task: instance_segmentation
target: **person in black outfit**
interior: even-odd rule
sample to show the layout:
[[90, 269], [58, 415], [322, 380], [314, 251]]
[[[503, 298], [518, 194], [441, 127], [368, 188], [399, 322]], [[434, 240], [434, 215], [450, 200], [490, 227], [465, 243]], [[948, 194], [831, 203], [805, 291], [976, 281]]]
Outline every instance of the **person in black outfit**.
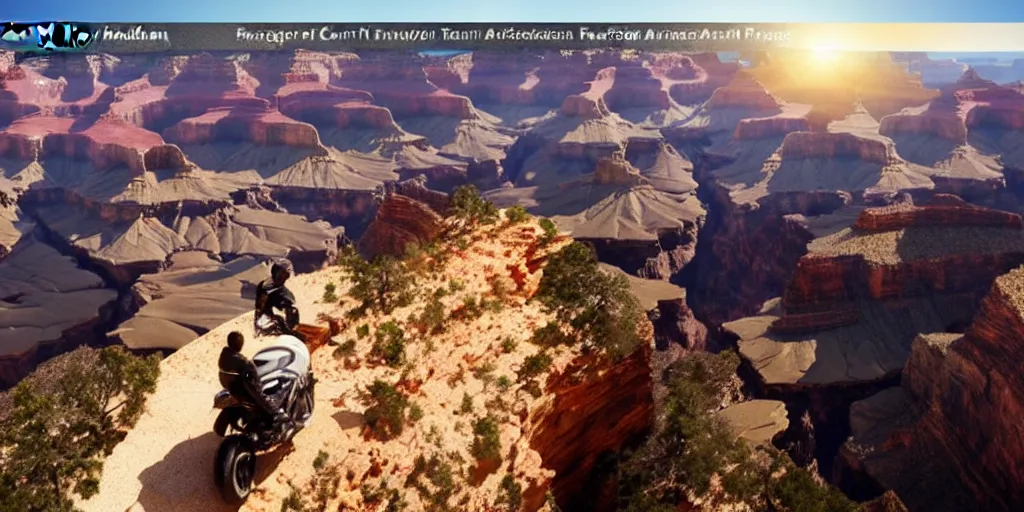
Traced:
[[[299, 315], [295, 303], [295, 298], [292, 292], [286, 287], [286, 283], [293, 273], [292, 265], [285, 259], [272, 264], [270, 278], [259, 283], [256, 290], [254, 322], [258, 322], [261, 317], [268, 317], [273, 320], [284, 334], [296, 334], [294, 330], [299, 322]], [[275, 310], [283, 311], [284, 316], [277, 314]]]
[[220, 383], [233, 396], [242, 401], [256, 405], [267, 415], [276, 419], [284, 419], [285, 413], [281, 410], [274, 407], [263, 392], [256, 365], [241, 353], [244, 343], [244, 337], [238, 330], [229, 334], [227, 344], [222, 350], [218, 362]]

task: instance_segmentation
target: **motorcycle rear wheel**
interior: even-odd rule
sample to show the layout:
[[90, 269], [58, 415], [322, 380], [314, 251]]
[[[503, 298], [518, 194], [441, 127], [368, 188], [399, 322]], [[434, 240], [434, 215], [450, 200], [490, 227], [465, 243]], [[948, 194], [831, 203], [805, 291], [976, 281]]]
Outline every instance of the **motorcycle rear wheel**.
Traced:
[[231, 435], [221, 443], [215, 463], [215, 481], [225, 502], [231, 505], [241, 505], [251, 493], [256, 472], [256, 454], [251, 442], [248, 438], [240, 435]]

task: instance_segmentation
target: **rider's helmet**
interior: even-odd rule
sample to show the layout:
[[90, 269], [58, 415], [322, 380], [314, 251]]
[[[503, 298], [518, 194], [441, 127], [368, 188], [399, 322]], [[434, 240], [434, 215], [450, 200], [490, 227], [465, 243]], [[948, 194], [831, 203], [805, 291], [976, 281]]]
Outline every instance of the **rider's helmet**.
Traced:
[[274, 262], [271, 267], [271, 276], [277, 284], [283, 284], [294, 272], [291, 262], [286, 259], [279, 259]]

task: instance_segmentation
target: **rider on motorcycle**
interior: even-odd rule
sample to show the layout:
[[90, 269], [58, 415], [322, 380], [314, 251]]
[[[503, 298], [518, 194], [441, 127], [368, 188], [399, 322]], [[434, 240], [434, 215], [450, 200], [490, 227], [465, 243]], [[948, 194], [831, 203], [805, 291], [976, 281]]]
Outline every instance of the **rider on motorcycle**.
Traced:
[[222, 350], [218, 362], [220, 384], [235, 397], [241, 401], [256, 405], [265, 413], [276, 420], [288, 419], [286, 413], [281, 409], [275, 408], [267, 398], [263, 392], [256, 365], [241, 353], [245, 341], [242, 333], [235, 331], [229, 334], [227, 344]]
[[[285, 285], [293, 273], [293, 267], [288, 260], [283, 259], [273, 263], [271, 270], [271, 277], [257, 285], [255, 301], [254, 325], [257, 333], [264, 331], [266, 329], [261, 327], [261, 321], [273, 324], [284, 334], [296, 335], [295, 328], [299, 322], [299, 315], [294, 295]], [[277, 314], [275, 310], [283, 311], [284, 316]]]

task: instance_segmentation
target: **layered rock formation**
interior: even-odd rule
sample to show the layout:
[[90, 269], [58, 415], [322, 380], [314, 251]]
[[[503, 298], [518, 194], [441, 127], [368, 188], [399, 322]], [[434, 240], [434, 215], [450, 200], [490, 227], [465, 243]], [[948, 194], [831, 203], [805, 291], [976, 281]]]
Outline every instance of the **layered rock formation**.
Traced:
[[101, 339], [103, 325], [113, 312], [118, 292], [104, 287], [103, 280], [95, 274], [77, 267], [74, 261], [60, 254], [52, 248], [34, 239], [29, 235], [16, 244], [8, 255], [0, 261], [0, 333], [0, 387], [12, 386], [34, 369], [37, 362], [74, 348], [80, 344], [93, 343]]
[[940, 332], [960, 322], [969, 322], [978, 300], [996, 276], [1024, 263], [1023, 226], [1018, 215], [970, 206], [951, 198], [943, 198], [929, 206], [908, 205], [863, 210], [852, 227], [818, 239], [809, 244], [809, 254], [800, 259], [781, 299], [768, 314], [725, 324], [727, 329], [738, 336], [741, 355], [751, 362], [765, 385], [791, 389], [806, 386], [835, 385], [878, 381], [899, 373], [907, 359], [911, 341], [919, 332]]
[[358, 246], [360, 253], [369, 259], [379, 255], [388, 255], [394, 257], [401, 257], [405, 255], [407, 246], [424, 246], [434, 239], [443, 228], [441, 216], [427, 204], [400, 194], [391, 193], [386, 196], [378, 207], [376, 216], [360, 239]]
[[208, 252], [177, 252], [171, 256], [168, 268], [160, 273], [142, 275], [122, 300], [124, 313], [133, 315], [108, 335], [130, 348], [138, 350], [177, 350], [224, 322], [252, 309], [255, 285], [269, 275], [269, 269], [251, 257], [242, 257], [225, 264], [210, 258]]
[[[1017, 268], [996, 279], [973, 321], [963, 335], [924, 334], [915, 340], [902, 386], [857, 403], [850, 412], [855, 434], [840, 453], [851, 475], [863, 475], [880, 487], [894, 490], [913, 511], [939, 505], [945, 510], [1013, 510], [1022, 502], [1020, 461], [1022, 432], [1015, 415], [1024, 403], [1024, 386], [1017, 371], [1010, 367], [1021, 346], [1022, 313], [1020, 301], [1024, 270]], [[928, 489], [900, 474], [900, 469], [927, 464], [930, 476]]]

